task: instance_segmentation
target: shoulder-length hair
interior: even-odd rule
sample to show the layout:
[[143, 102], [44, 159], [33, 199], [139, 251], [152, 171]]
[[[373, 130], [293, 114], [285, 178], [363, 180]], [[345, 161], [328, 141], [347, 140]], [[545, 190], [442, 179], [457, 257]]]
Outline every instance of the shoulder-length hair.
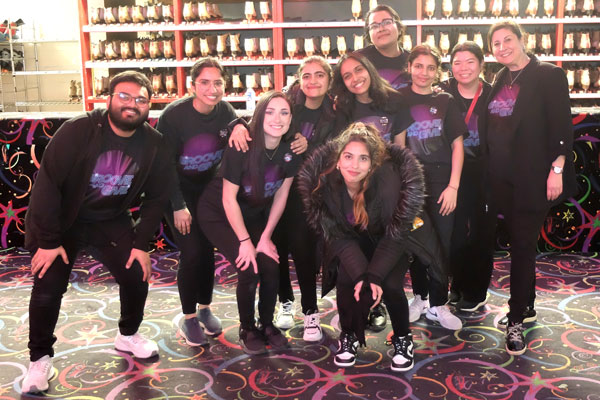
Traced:
[[367, 57], [360, 53], [356, 52], [351, 52], [342, 56], [335, 67], [332, 84], [332, 92], [335, 99], [336, 110], [340, 111], [349, 116], [350, 116], [354, 105], [355, 95], [349, 91], [344, 82], [341, 71], [341, 67], [346, 60], [352, 59], [360, 63], [368, 72], [370, 79], [370, 85], [368, 91], [369, 96], [373, 101], [372, 105], [378, 109], [387, 110], [388, 101], [391, 93], [395, 91], [386, 80], [382, 79], [373, 64], [369, 61]]
[[[252, 186], [252, 192], [261, 197], [264, 192], [264, 174], [263, 167], [264, 161], [263, 154], [265, 153], [264, 122], [266, 110], [272, 99], [279, 98], [284, 99], [290, 108], [290, 114], [292, 111], [292, 104], [285, 94], [279, 91], [269, 91], [260, 96], [259, 100], [249, 125], [249, 133], [252, 140], [250, 144], [248, 152], [247, 166], [250, 175]], [[291, 138], [291, 133], [288, 129], [288, 131], [281, 140], [287, 141]]]

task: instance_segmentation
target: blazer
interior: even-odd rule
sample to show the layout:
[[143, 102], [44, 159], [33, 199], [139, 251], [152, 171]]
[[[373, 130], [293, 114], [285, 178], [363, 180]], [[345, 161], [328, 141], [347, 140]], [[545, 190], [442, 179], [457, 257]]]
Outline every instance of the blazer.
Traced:
[[[512, 181], [515, 195], [514, 204], [516, 209], [535, 211], [548, 209], [554, 204], [558, 204], [575, 193], [576, 187], [572, 148], [573, 144], [573, 132], [568, 85], [565, 73], [561, 68], [549, 63], [541, 62], [534, 56], [530, 55], [531, 60], [522, 72], [521, 87], [513, 111], [510, 128], [514, 133], [515, 140], [511, 144], [511, 150], [514, 174]], [[546, 184], [552, 163], [560, 155], [566, 156], [563, 174], [563, 192], [559, 198], [552, 203], [546, 199]], [[488, 105], [503, 85], [508, 69], [504, 66], [497, 75], [488, 99]], [[480, 138], [483, 151], [489, 154], [488, 137], [490, 118], [486, 120], [487, 127]]]

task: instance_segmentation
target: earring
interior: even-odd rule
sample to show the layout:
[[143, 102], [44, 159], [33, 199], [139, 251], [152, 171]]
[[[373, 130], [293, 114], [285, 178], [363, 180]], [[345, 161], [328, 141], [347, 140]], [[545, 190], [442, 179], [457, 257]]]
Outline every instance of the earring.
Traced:
[[339, 169], [339, 165], [340, 164], [336, 165], [336, 169], [339, 170], [340, 168]]

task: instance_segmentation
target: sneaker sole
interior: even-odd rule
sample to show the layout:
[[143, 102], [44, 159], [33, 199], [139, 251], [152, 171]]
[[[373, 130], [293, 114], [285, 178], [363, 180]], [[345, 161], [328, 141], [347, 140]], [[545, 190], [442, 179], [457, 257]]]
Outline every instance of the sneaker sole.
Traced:
[[461, 311], [472, 312], [479, 310], [478, 309], [486, 304], [489, 298], [489, 294], [490, 293], [486, 294], [486, 298], [482, 301], [478, 303], [477, 304], [477, 305], [471, 308], [465, 308], [459, 307], [460, 312]]
[[273, 325], [278, 328], [283, 330], [287, 330], [290, 329], [296, 325], [294, 323], [288, 324], [280, 324], [274, 323]]
[[46, 392], [49, 388], [49, 382], [55, 375], [54, 368], [52, 368], [52, 373], [50, 377], [48, 377], [45, 388], [38, 388], [37, 386], [33, 386], [29, 388], [30, 389], [26, 391], [22, 389], [22, 392], [25, 393], [32, 393], [30, 394], [37, 393]]
[[139, 359], [146, 359], [154, 357], [158, 355], [158, 352], [152, 352], [152, 354], [148, 356], [139, 356], [132, 352], [133, 351], [120, 349], [119, 348], [115, 346], [115, 349], [120, 352], [130, 354]]
[[409, 366], [405, 367], [394, 367], [393, 365], [390, 367], [392, 371], [397, 372], [404, 372], [410, 370], [414, 367], [414, 360]]
[[244, 353], [251, 355], [259, 355], [263, 354], [268, 353], [268, 352], [266, 348], [267, 347], [256, 350], [254, 350], [250, 349], [243, 344], [243, 341], [240, 345]]
[[508, 354], [514, 356], [521, 355], [525, 353], [527, 349], [527, 347], [526, 346], [523, 350], [517, 351], [512, 351], [508, 349], [509, 348], [505, 346], [505, 348]]
[[339, 361], [334, 358], [334, 363], [336, 366], [343, 367], [351, 367], [355, 365], [355, 361], [349, 362], [343, 362]]
[[209, 344], [209, 342], [207, 341], [203, 343], [197, 343], [190, 341], [184, 333], [183, 330], [179, 329], [178, 331], [178, 335], [180, 335], [185, 341], [188, 345], [194, 347], [205, 346]]
[[460, 327], [456, 328], [444, 326], [439, 320], [439, 319], [437, 316], [427, 313], [426, 316], [427, 319], [431, 321], [437, 322], [441, 326], [446, 329], [455, 331], [458, 330], [462, 329], [463, 326], [461, 325]]

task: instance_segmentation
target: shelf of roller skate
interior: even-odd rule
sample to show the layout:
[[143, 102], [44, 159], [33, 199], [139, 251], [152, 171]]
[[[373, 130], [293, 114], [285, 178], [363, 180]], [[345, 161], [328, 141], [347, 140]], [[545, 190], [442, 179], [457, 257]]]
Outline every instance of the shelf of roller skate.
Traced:
[[58, 75], [75, 74], [79, 74], [82, 72], [78, 70], [41, 70], [39, 71], [15, 71], [14, 74], [15, 76], [34, 75]]
[[[133, 68], [155, 68], [178, 67], [189, 67], [193, 66], [197, 59], [171, 60], [164, 59], [162, 60], [135, 60], [85, 61], [85, 67], [90, 69], [101, 68], [120, 68], [124, 69]], [[258, 59], [248, 59], [234, 60], [220, 59], [220, 63], [224, 66], [264, 66], [300, 64], [301, 60], [280, 60], [256, 58]]]
[[84, 32], [92, 33], [93, 32], [99, 33], [110, 32], [159, 32], [163, 31], [167, 32], [186, 31], [192, 31], [235, 30], [273, 29], [275, 24], [269, 22], [265, 23], [259, 22], [253, 22], [249, 23], [245, 22], [215, 23], [197, 23], [167, 24], [123, 24], [101, 25], [86, 25], [82, 28]]
[[510, 19], [521, 25], [539, 25], [574, 24], [600, 24], [600, 17], [547, 18], [548, 17], [536, 18], [514, 18], [501, 17], [497, 18], [437, 18], [418, 20], [412, 20], [402, 21], [405, 26], [440, 26], [473, 25], [491, 25], [501, 20]]

